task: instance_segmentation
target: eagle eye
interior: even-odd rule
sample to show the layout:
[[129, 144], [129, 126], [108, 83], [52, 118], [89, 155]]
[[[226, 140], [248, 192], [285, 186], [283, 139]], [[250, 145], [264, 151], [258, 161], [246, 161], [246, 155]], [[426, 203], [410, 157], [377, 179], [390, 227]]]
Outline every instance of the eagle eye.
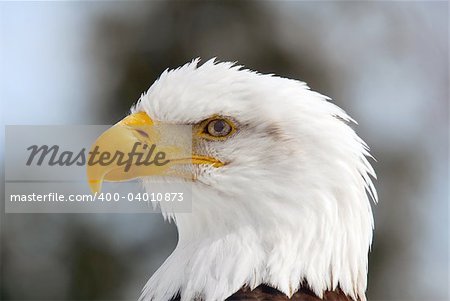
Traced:
[[201, 135], [205, 138], [214, 140], [215, 139], [221, 140], [226, 138], [236, 131], [233, 123], [227, 119], [222, 117], [213, 117], [202, 122], [201, 127]]
[[228, 122], [226, 120], [222, 119], [216, 119], [209, 122], [206, 129], [208, 134], [215, 137], [224, 137], [230, 134], [232, 128]]

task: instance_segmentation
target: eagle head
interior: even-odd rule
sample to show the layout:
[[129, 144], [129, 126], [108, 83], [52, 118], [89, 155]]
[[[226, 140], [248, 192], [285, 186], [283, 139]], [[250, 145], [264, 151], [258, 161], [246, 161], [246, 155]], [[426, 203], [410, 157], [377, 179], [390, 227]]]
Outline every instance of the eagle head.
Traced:
[[[211, 59], [200, 66], [197, 59], [177, 69], [163, 72], [132, 109], [130, 115], [102, 135], [95, 143], [111, 149], [126, 149], [137, 139], [160, 139], [161, 133], [155, 133], [150, 129], [162, 125], [184, 126], [189, 131], [181, 131], [190, 143], [189, 151], [170, 148], [170, 142], [164, 143], [172, 163], [160, 168], [144, 166], [132, 167], [128, 174], [112, 167], [87, 167], [91, 186], [98, 190], [103, 180], [121, 180], [140, 177], [146, 190], [151, 192], [154, 178], [170, 179], [175, 177], [192, 184], [192, 212], [177, 212], [161, 203], [163, 215], [176, 223], [179, 239], [176, 249], [145, 285], [140, 300], [168, 300], [178, 295], [183, 300], [223, 300], [243, 287], [254, 288], [262, 284], [270, 286], [290, 297], [303, 286], [308, 286], [319, 298], [327, 291], [339, 289], [354, 300], [365, 300], [367, 273], [367, 257], [372, 238], [373, 220], [369, 198], [378, 199], [370, 177], [376, 175], [367, 159], [370, 155], [367, 146], [348, 124], [354, 122], [343, 110], [331, 103], [327, 97], [312, 91], [303, 82], [251, 71], [230, 63], [218, 63]], [[131, 126], [146, 126], [146, 130], [134, 130]]]

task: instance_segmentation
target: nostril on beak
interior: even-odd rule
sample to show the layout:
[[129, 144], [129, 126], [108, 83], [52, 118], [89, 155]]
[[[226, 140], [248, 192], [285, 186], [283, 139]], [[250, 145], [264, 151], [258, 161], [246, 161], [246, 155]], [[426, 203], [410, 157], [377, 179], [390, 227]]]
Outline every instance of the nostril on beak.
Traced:
[[144, 131], [140, 129], [136, 129], [137, 133], [146, 138], [149, 138], [149, 135]]

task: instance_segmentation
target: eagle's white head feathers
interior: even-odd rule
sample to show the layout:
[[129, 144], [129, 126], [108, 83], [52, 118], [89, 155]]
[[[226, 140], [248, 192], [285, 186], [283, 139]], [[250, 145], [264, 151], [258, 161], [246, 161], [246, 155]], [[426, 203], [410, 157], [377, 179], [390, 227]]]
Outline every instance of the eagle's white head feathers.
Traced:
[[195, 124], [215, 115], [225, 116], [236, 122], [239, 130], [229, 139], [205, 142], [202, 150], [227, 164], [219, 168], [201, 165], [197, 167], [193, 190], [192, 213], [163, 212], [178, 225], [179, 245], [147, 283], [140, 300], [168, 300], [179, 293], [182, 300], [193, 300], [198, 297], [208, 300], [223, 300], [245, 285], [253, 288], [264, 282], [290, 296], [302, 285], [308, 285], [320, 297], [324, 291], [339, 288], [354, 299], [365, 299], [367, 272], [367, 257], [372, 238], [373, 220], [369, 198], [378, 199], [370, 177], [376, 175], [366, 157], [370, 157], [367, 146], [347, 123], [355, 122], [341, 109], [328, 101], [327, 97], [312, 91], [302, 82], [246, 70], [231, 63], [215, 63], [213, 59], [199, 66], [198, 59], [180, 68], [164, 72], [142, 97], [132, 111], [145, 111], [152, 119], [168, 123]]

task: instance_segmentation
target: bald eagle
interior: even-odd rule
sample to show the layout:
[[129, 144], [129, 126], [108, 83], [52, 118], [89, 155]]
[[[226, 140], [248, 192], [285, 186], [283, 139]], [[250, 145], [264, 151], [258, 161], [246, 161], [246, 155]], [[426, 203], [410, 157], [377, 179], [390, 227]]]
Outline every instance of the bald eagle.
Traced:
[[[348, 124], [356, 122], [325, 96], [313, 91], [303, 82], [248, 70], [232, 63], [210, 60], [200, 65], [197, 59], [177, 69], [163, 72], [159, 78], [131, 109], [131, 114], [101, 135], [94, 143], [108, 149], [126, 151], [138, 139], [156, 139], [150, 128], [158, 124], [183, 124], [193, 126], [188, 138], [192, 140], [192, 152], [188, 158], [171, 158], [172, 167], [183, 170], [183, 180], [192, 182], [192, 211], [188, 213], [172, 212], [161, 203], [163, 215], [176, 223], [179, 236], [178, 244], [173, 252], [148, 281], [142, 291], [140, 301], [195, 300], [366, 300], [368, 257], [374, 225], [370, 199], [377, 201], [376, 191], [372, 183], [375, 173], [369, 161], [369, 148]], [[172, 177], [165, 168], [136, 166], [127, 173], [116, 166], [88, 166], [87, 172], [91, 189], [99, 191], [102, 181], [117, 181], [140, 177], [147, 192], [152, 191], [151, 180], [155, 175]], [[135, 126], [147, 126], [147, 130], [135, 130]]]

